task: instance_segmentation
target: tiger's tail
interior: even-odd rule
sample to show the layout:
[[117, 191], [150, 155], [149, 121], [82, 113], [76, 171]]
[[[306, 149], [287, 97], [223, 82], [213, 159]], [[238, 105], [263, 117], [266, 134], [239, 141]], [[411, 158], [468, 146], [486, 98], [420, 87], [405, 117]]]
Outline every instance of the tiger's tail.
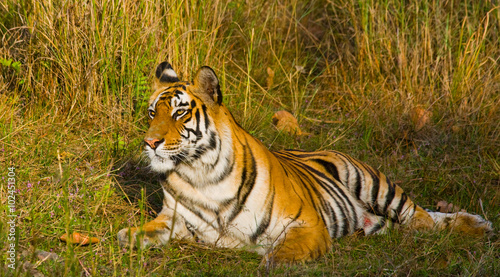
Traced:
[[434, 222], [434, 228], [441, 230], [451, 230], [469, 234], [475, 236], [485, 236], [490, 237], [494, 235], [492, 224], [491, 222], [482, 218], [481, 216], [472, 214], [466, 212], [446, 213], [427, 211], [429, 215], [430, 215]]
[[[482, 218], [481, 216], [472, 214], [465, 212], [448, 213], [436, 212], [422, 209], [420, 206], [416, 206], [415, 211], [407, 221], [403, 224], [414, 230], [430, 230], [432, 229], [441, 231], [446, 230], [462, 233], [477, 237], [492, 237], [494, 233], [491, 222]], [[365, 212], [363, 216], [363, 227], [365, 234], [380, 234], [384, 233], [393, 226], [394, 222], [392, 220], [388, 220], [384, 217], [375, 215], [369, 212]]]
[[[404, 209], [399, 213], [396, 214], [397, 222], [407, 226], [411, 229], [418, 230], [448, 230], [463, 233], [474, 236], [485, 236], [490, 237], [494, 234], [491, 222], [478, 215], [462, 212], [449, 213], [435, 212], [421, 207], [408, 198], [405, 202], [405, 207], [407, 211]], [[396, 186], [398, 190], [400, 188]]]

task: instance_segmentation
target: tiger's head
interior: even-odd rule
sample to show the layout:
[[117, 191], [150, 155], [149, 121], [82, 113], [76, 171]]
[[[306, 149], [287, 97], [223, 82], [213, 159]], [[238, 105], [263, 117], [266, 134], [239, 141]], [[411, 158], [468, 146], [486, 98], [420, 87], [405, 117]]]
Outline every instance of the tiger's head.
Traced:
[[177, 75], [168, 62], [163, 62], [156, 68], [157, 88], [150, 98], [148, 112], [150, 126], [145, 136], [145, 150], [151, 161], [151, 168], [155, 171], [164, 173], [173, 170], [180, 165], [206, 165], [214, 163], [221, 148], [221, 136], [225, 136], [220, 131], [218, 118], [221, 116], [222, 96], [217, 76], [211, 68], [205, 66], [200, 68], [196, 74], [193, 82], [180, 81]]

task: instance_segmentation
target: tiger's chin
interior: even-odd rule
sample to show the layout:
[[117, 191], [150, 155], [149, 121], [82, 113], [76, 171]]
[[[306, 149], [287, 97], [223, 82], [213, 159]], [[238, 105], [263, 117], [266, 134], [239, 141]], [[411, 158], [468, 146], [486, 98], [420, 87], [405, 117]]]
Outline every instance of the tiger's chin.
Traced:
[[157, 155], [152, 155], [154, 156], [150, 156], [150, 166], [151, 170], [152, 170], [159, 173], [165, 173], [171, 171], [175, 168], [175, 164], [173, 160], [166, 158], [161, 157]]

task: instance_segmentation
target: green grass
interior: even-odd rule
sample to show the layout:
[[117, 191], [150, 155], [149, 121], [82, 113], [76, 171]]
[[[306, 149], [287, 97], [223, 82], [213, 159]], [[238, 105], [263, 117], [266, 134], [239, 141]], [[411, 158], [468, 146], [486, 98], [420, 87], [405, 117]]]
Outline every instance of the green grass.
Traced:
[[[216, 249], [209, 245], [175, 242], [159, 249], [132, 251], [118, 247], [116, 233], [122, 228], [138, 225], [154, 217], [161, 207], [160, 176], [148, 171], [146, 159], [142, 156], [142, 136], [147, 128], [146, 107], [156, 64], [168, 59], [183, 80], [190, 80], [198, 67], [209, 64], [218, 74], [226, 103], [243, 126], [272, 149], [297, 148], [308, 150], [336, 149], [358, 157], [384, 172], [424, 207], [433, 208], [438, 200], [445, 200], [489, 219], [497, 231], [500, 226], [500, 49], [500, 8], [489, 1], [270, 1], [8, 1], [0, 3], [0, 155], [1, 167], [0, 276], [94, 276], [237, 275], [344, 276], [348, 275], [473, 276], [500, 276], [498, 236], [489, 239], [474, 239], [448, 233], [411, 233], [397, 229], [385, 235], [368, 237], [352, 236], [336, 240], [332, 251], [317, 261], [289, 266], [265, 267], [258, 255], [239, 250]], [[16, 167], [16, 270], [7, 269], [8, 207], [7, 167]], [[295, 137], [278, 132], [271, 124], [271, 117], [278, 109], [293, 112], [307, 136]], [[61, 234], [74, 231], [90, 234], [102, 240], [98, 245], [76, 246], [59, 241]], [[411, 114], [418, 107], [430, 112], [430, 120], [418, 131]], [[34, 254], [37, 249], [59, 254], [60, 260], [41, 260]]]

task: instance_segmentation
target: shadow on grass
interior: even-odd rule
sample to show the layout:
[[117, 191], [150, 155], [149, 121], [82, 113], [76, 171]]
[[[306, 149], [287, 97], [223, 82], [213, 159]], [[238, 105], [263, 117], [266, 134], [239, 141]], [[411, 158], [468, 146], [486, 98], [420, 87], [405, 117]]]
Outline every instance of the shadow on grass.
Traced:
[[147, 212], [153, 211], [157, 214], [161, 211], [162, 207], [163, 195], [161, 183], [165, 179], [165, 175], [163, 174], [156, 173], [150, 170], [146, 161], [141, 160], [135, 157], [131, 157], [123, 163], [118, 165], [115, 169], [117, 173], [116, 180], [124, 194], [125, 200], [133, 204], [140, 203], [141, 199], [141, 189], [144, 189], [144, 194], [146, 202], [146, 208]]

